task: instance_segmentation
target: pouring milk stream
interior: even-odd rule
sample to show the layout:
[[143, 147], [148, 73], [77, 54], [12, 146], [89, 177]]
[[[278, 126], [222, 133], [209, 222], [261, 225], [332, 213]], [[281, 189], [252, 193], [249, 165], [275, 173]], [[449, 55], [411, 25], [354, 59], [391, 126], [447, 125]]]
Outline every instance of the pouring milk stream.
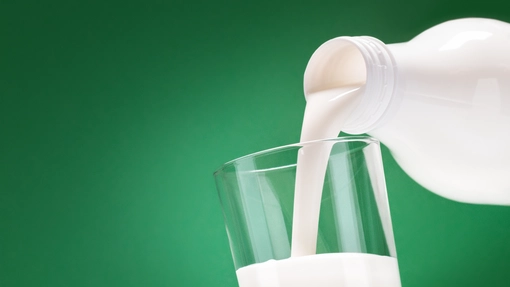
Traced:
[[[510, 75], [510, 24], [492, 19], [469, 18], [445, 22], [422, 33], [407, 43], [385, 44], [373, 37], [339, 37], [325, 43], [312, 55], [305, 72], [304, 85], [307, 102], [300, 141], [335, 137], [342, 131], [352, 134], [368, 133], [381, 141], [388, 147], [399, 164], [413, 179], [428, 189], [447, 198], [467, 203], [510, 205]], [[303, 148], [298, 159], [294, 208], [291, 258], [282, 260], [256, 264], [241, 268], [237, 271], [240, 287], [262, 286], [379, 286], [400, 286], [396, 258], [366, 254], [326, 254], [314, 255], [315, 251], [322, 185], [330, 147], [325, 145], [314, 148]], [[325, 271], [325, 282], [307, 282], [302, 278], [293, 278], [289, 270], [299, 268], [317, 268], [321, 271], [329, 270], [330, 266], [337, 266], [335, 270]], [[369, 277], [387, 273], [385, 280], [376, 282]], [[353, 280], [335, 281], [334, 276], [351, 276]], [[340, 285], [327, 282], [345, 282]]]

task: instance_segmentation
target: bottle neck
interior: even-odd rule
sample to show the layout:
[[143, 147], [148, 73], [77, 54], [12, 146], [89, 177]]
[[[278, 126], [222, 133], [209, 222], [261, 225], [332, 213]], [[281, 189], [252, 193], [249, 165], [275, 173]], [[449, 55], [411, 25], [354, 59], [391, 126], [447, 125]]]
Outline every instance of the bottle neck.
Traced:
[[304, 78], [304, 85], [305, 97], [312, 93], [345, 86], [357, 85], [361, 86], [363, 90], [359, 104], [349, 117], [342, 131], [352, 134], [360, 134], [369, 132], [378, 127], [384, 122], [395, 96], [397, 78], [396, 74], [397, 70], [394, 58], [387, 46], [376, 38], [362, 36], [360, 37], [339, 37], [328, 41], [319, 47], [312, 56], [306, 68]]

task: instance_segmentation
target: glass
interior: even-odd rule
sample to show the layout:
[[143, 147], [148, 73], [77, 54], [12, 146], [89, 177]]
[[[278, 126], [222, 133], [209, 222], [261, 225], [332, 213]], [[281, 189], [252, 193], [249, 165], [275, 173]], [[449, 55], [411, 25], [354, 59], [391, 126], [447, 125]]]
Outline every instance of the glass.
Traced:
[[[241, 284], [239, 269], [259, 263], [291, 258], [294, 199], [298, 155], [317, 148], [327, 151], [327, 164], [321, 196], [316, 248], [316, 254], [341, 254], [348, 256], [355, 254], [371, 254], [394, 259], [393, 277], [384, 279], [376, 276], [388, 276], [388, 270], [384, 270], [363, 261], [364, 270], [359, 277], [372, 277], [373, 285], [350, 281], [344, 278], [339, 280], [346, 284], [337, 286], [400, 286], [395, 248], [384, 178], [379, 142], [369, 137], [344, 137], [289, 145], [271, 149], [242, 157], [227, 163], [214, 173], [234, 263], [241, 286], [274, 286], [266, 281], [258, 285], [253, 282]], [[304, 274], [300, 271], [290, 277], [305, 277], [311, 282], [306, 283], [315, 286], [331, 286], [326, 283], [322, 285], [312, 278], [317, 274]], [[340, 273], [348, 271], [340, 265], [353, 265], [347, 262], [340, 264], [331, 269]], [[302, 286], [295, 282], [286, 285], [279, 282], [277, 286]], [[302, 263], [320, 266], [322, 263]], [[303, 256], [317, 259], [316, 255]], [[328, 263], [325, 268], [329, 268], [333, 264]], [[297, 271], [302, 269], [291, 267]], [[262, 276], [251, 274], [258, 278]]]

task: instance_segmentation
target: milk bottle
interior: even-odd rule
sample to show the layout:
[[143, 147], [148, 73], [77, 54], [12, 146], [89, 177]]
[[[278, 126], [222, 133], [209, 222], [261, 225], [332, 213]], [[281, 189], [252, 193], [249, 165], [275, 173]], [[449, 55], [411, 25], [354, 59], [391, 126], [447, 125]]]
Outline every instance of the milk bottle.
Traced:
[[510, 24], [492, 19], [469, 18], [445, 22], [422, 33], [407, 43], [392, 44], [386, 45], [373, 37], [339, 37], [324, 43], [312, 56], [305, 71], [304, 86], [306, 97], [317, 92], [360, 83], [365, 85], [365, 92], [361, 95], [360, 104], [354, 109], [343, 127], [343, 131], [352, 134], [368, 133], [381, 141], [389, 148], [399, 165], [414, 179], [426, 188], [444, 197], [463, 202], [506, 205], [510, 204], [510, 121]]

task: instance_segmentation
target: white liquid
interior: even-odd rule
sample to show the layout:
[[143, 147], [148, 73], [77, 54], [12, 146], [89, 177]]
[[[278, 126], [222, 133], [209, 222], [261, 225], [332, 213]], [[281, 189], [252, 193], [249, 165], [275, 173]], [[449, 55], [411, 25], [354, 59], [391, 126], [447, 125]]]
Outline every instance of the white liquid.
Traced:
[[[297, 164], [293, 221], [291, 255], [296, 256], [312, 255], [316, 253], [316, 246], [322, 189], [331, 147], [328, 142], [321, 145], [307, 146], [302, 148], [299, 152]], [[301, 134], [301, 142], [337, 137], [349, 116], [359, 102], [360, 96], [363, 91], [363, 86], [347, 86], [345, 87], [323, 91], [311, 94], [307, 97], [307, 101]]]
[[368, 254], [354, 253], [338, 253], [334, 254], [322, 254], [307, 256], [297, 257], [281, 260], [271, 260], [264, 263], [255, 264], [241, 268], [236, 271], [240, 287], [375, 287], [392, 287], [401, 286], [398, 271], [397, 260], [391, 257]]

